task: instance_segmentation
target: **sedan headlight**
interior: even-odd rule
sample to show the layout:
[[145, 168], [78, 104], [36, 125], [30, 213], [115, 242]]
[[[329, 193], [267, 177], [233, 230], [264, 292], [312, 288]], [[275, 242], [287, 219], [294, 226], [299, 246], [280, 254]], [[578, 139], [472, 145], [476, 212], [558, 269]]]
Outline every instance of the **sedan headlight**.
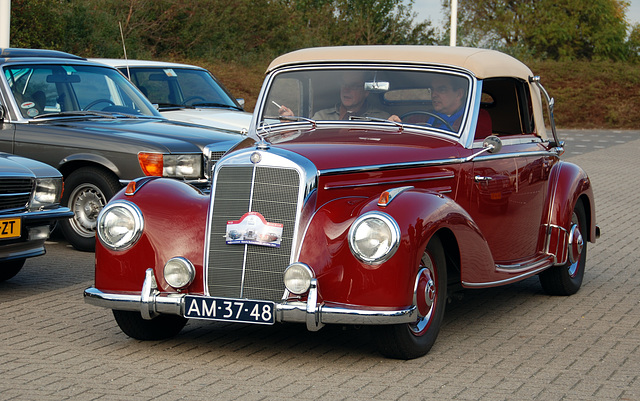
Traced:
[[137, 206], [131, 202], [118, 200], [110, 203], [103, 208], [98, 217], [97, 228], [98, 237], [105, 246], [113, 250], [124, 250], [129, 248], [135, 244], [140, 237], [142, 233], [144, 225], [144, 220], [141, 212]]
[[138, 155], [139, 163], [145, 175], [150, 176], [160, 176], [173, 178], [190, 179], [196, 179], [202, 177], [202, 166], [203, 162], [201, 154], [165, 154], [141, 152]]
[[400, 232], [398, 225], [392, 217], [387, 214], [378, 212], [368, 212], [356, 219], [349, 230], [348, 239], [349, 245], [352, 252], [358, 259], [368, 264], [374, 265], [382, 263], [390, 258], [395, 252], [399, 246]]
[[29, 207], [32, 210], [44, 208], [59, 204], [62, 191], [62, 178], [39, 178], [35, 180], [35, 189]]

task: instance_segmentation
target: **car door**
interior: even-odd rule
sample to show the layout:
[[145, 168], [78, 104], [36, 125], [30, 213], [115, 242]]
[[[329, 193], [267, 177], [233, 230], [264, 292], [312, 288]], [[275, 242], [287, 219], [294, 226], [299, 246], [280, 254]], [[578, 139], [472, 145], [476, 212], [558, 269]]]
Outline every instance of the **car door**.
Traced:
[[532, 136], [504, 138], [501, 151], [495, 154], [476, 158], [473, 167], [473, 173], [470, 178], [472, 191], [469, 212], [479, 226], [488, 243], [496, 263], [503, 264], [515, 264], [535, 257], [540, 248], [538, 244], [547, 191], [549, 173], [553, 160], [541, 144]]

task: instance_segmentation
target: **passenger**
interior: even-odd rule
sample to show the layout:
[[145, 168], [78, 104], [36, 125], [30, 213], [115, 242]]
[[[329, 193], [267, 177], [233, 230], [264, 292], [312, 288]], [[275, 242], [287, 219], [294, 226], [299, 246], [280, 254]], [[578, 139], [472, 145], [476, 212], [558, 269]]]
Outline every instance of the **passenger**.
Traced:
[[[387, 112], [373, 108], [367, 100], [369, 92], [364, 89], [365, 77], [365, 71], [345, 71], [342, 76], [342, 80], [340, 90], [340, 98], [341, 102], [330, 108], [318, 111], [312, 117], [313, 120], [348, 120], [351, 116], [376, 118], [385, 119], [396, 122], [401, 122], [397, 115], [391, 115]], [[294, 113], [286, 106], [279, 107], [279, 114], [281, 117], [294, 116]]]

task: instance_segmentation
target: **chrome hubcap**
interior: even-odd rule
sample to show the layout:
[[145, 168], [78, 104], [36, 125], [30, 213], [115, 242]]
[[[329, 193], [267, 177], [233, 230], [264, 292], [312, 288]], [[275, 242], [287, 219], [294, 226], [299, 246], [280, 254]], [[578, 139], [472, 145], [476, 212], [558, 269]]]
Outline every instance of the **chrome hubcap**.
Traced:
[[434, 309], [434, 305], [436, 301], [437, 293], [436, 279], [434, 272], [434, 265], [429, 255], [425, 253], [422, 259], [422, 267], [417, 276], [414, 295], [414, 304], [417, 308], [419, 319], [413, 324], [408, 325], [410, 329], [415, 335], [420, 334], [429, 326]]
[[87, 237], [93, 237], [95, 234], [95, 229], [97, 222], [97, 216], [107, 202], [102, 192], [94, 185], [90, 184], [86, 184], [76, 188], [70, 196], [69, 206], [74, 212], [74, 216], [70, 221], [75, 231], [80, 235]]

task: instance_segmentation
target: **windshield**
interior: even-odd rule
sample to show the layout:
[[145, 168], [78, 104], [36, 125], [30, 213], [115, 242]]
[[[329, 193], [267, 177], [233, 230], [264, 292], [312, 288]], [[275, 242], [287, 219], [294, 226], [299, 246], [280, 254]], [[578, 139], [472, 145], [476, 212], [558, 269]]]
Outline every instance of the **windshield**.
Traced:
[[96, 111], [136, 115], [160, 116], [150, 103], [141, 95], [139, 91], [120, 74], [116, 70], [103, 67], [84, 65], [13, 65], [4, 67], [3, 72], [23, 118], [30, 118], [65, 113]]
[[469, 106], [470, 78], [464, 75], [449, 72], [415, 69], [367, 69], [345, 68], [325, 69], [309, 68], [307, 69], [281, 72], [274, 77], [268, 89], [266, 100], [262, 105], [261, 122], [269, 125], [306, 119], [311, 119], [317, 122], [328, 121], [373, 121], [388, 120], [425, 128], [433, 128], [458, 135], [464, 123]]
[[[147, 97], [151, 102], [160, 106], [225, 107], [240, 109], [239, 105], [229, 94], [207, 71], [184, 68], [165, 68], [129, 67], [130, 79]], [[122, 73], [127, 75], [127, 68], [121, 68]]]

